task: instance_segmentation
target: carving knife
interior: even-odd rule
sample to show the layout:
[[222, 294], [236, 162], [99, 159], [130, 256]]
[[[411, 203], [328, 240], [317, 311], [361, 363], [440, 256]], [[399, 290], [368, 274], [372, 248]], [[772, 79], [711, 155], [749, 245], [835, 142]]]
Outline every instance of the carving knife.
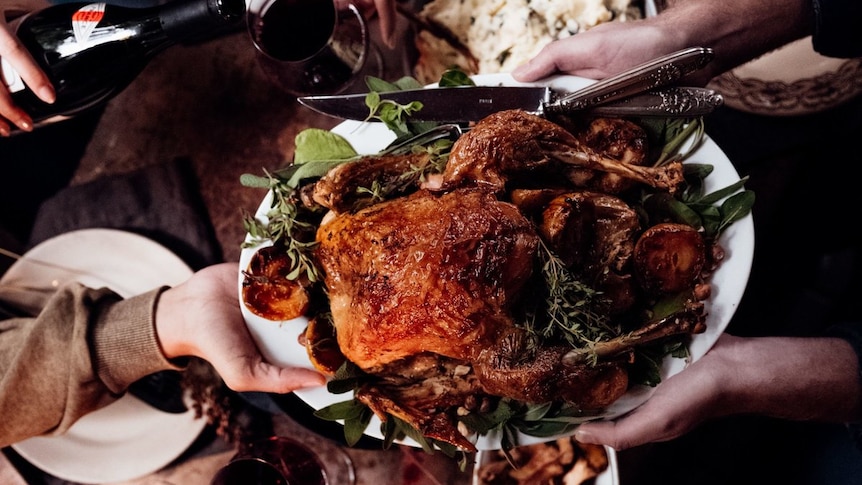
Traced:
[[[689, 74], [704, 67], [714, 56], [711, 49], [696, 47], [676, 52], [648, 62], [573, 92], [564, 92], [541, 86], [468, 86], [435, 88], [378, 93], [380, 98], [404, 105], [418, 100], [423, 107], [409, 116], [412, 121], [433, 121], [451, 123], [475, 121], [495, 112], [510, 109], [521, 109], [540, 115], [568, 113], [578, 111], [588, 111], [597, 115], [620, 116], [694, 116], [707, 114], [723, 103], [721, 95], [709, 89], [686, 87], [670, 87]], [[369, 118], [370, 109], [365, 103], [367, 93], [359, 94], [299, 97], [299, 102], [314, 110], [333, 117], [362, 121]]]
[[[723, 104], [723, 97], [712, 89], [687, 87], [669, 88], [643, 93], [608, 103], [549, 110], [548, 106], [565, 94], [548, 87], [488, 86], [432, 88], [379, 93], [381, 100], [388, 100], [402, 105], [417, 101], [422, 103], [422, 108], [410, 115], [410, 121], [432, 121], [444, 123], [459, 123], [477, 121], [495, 112], [512, 109], [522, 109], [539, 115], [571, 113], [581, 111], [598, 116], [668, 116], [681, 117], [706, 115]], [[335, 118], [363, 121], [369, 119], [370, 109], [365, 103], [366, 94], [352, 94], [350, 95], [310, 96], [298, 98], [299, 102], [313, 110]]]

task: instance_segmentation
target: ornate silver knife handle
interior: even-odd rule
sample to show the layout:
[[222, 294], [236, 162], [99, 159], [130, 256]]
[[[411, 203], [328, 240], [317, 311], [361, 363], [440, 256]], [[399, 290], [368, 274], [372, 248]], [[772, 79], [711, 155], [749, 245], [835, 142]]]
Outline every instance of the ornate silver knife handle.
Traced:
[[714, 90], [704, 88], [688, 87], [673, 87], [648, 92], [636, 95], [617, 101], [592, 107], [586, 110], [592, 114], [604, 116], [666, 116], [693, 117], [707, 115], [723, 104], [723, 97]]
[[574, 110], [583, 110], [599, 105], [623, 99], [631, 96], [674, 84], [687, 75], [705, 67], [715, 56], [711, 48], [693, 47], [660, 57], [571, 93], [545, 105], [543, 109], [547, 113], [553, 114]]

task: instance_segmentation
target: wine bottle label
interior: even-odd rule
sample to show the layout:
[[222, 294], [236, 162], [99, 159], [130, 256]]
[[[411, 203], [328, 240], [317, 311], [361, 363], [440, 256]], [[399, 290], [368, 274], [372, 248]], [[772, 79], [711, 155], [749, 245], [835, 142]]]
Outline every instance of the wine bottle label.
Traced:
[[72, 17], [72, 21], [73, 31], [77, 42], [83, 44], [87, 42], [90, 36], [98, 24], [103, 19], [106, 5], [105, 3], [94, 3], [85, 6], [75, 12]]
[[7, 88], [10, 93], [14, 93], [24, 89], [25, 85], [22, 79], [15, 69], [4, 59], [0, 57], [0, 78]]

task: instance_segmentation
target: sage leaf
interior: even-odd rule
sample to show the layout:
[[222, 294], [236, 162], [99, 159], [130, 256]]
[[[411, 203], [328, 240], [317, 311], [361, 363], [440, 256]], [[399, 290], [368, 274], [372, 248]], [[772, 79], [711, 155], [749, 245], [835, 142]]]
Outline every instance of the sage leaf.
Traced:
[[729, 225], [743, 218], [749, 214], [754, 204], [755, 198], [754, 191], [746, 190], [727, 198], [720, 208], [723, 221], [723, 226]]
[[352, 158], [359, 155], [347, 139], [340, 135], [327, 130], [315, 128], [308, 128], [301, 131], [295, 138], [294, 165], [302, 164], [310, 161], [333, 160], [343, 160]]

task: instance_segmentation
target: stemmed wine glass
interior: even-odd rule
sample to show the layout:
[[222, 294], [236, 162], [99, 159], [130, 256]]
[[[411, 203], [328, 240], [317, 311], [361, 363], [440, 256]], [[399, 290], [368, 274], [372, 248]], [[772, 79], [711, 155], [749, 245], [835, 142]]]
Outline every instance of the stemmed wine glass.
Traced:
[[335, 444], [321, 437], [307, 443], [281, 436], [274, 436], [255, 440], [242, 444], [238, 452], [229, 463], [220, 469], [212, 479], [211, 485], [353, 485], [355, 481], [355, 471], [351, 460], [347, 453]]
[[370, 40], [370, 32], [364, 18], [355, 5], [339, 0], [248, 0], [247, 23], [249, 34], [256, 49], [258, 61], [266, 73], [276, 84], [289, 93], [298, 96], [342, 93], [355, 86], [359, 89], [357, 81], [366, 75], [381, 76], [382, 64], [379, 51]]

